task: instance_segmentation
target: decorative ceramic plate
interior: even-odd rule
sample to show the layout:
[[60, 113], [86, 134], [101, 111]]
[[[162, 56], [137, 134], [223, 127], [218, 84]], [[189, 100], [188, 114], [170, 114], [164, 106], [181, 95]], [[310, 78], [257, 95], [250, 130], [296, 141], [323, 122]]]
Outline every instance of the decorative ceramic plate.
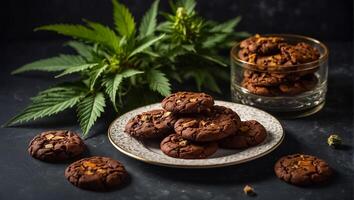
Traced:
[[257, 146], [242, 150], [228, 150], [219, 148], [215, 154], [206, 159], [180, 159], [167, 156], [159, 149], [159, 142], [140, 142], [124, 132], [125, 125], [129, 119], [136, 115], [149, 110], [161, 108], [160, 103], [150, 105], [138, 108], [127, 113], [114, 120], [110, 126], [108, 132], [109, 141], [122, 153], [134, 158], [148, 163], [170, 167], [187, 168], [207, 168], [220, 167], [239, 164], [253, 160], [269, 153], [278, 147], [282, 141], [284, 137], [283, 129], [279, 121], [271, 115], [261, 110], [248, 106], [229, 102], [219, 101], [215, 101], [215, 104], [231, 108], [239, 115], [242, 120], [249, 120], [253, 119], [259, 121], [266, 129], [268, 134], [266, 140]]

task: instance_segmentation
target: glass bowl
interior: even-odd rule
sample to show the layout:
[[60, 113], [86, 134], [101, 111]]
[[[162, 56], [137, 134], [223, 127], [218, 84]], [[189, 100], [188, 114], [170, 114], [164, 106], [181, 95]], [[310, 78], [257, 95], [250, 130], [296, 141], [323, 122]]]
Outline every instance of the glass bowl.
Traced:
[[[287, 118], [294, 118], [306, 116], [316, 113], [324, 106], [327, 87], [328, 63], [328, 49], [324, 44], [317, 40], [309, 37], [297, 35], [285, 34], [270, 34], [261, 36], [270, 37], [283, 37], [286, 43], [293, 44], [303, 42], [317, 49], [320, 57], [317, 60], [302, 64], [288, 65], [282, 65], [264, 66], [244, 61], [239, 58], [238, 53], [241, 48], [239, 43], [235, 44], [231, 50], [230, 54], [231, 62], [231, 89], [232, 101], [257, 107], [272, 113], [280, 117]], [[267, 78], [270, 76], [283, 80], [283, 79], [288, 81], [275, 86], [273, 85], [269, 87], [257, 86], [248, 83], [247, 78], [250, 74], [254, 74]]]

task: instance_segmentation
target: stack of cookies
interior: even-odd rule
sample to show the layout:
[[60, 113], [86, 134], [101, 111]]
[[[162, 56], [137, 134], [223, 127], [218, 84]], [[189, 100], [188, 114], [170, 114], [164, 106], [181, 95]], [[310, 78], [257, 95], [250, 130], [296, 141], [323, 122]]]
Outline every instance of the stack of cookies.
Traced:
[[162, 102], [162, 109], [154, 110], [142, 113], [129, 120], [125, 128], [125, 132], [140, 140], [152, 139], [161, 140], [160, 145], [162, 152], [171, 157], [189, 159], [201, 159], [210, 156], [216, 152], [219, 146], [223, 148], [242, 149], [259, 144], [266, 138], [267, 133], [264, 127], [258, 122], [253, 120], [241, 122], [240, 117], [232, 109], [221, 106], [215, 105], [213, 97], [204, 93], [182, 92], [177, 92], [165, 98]]
[[282, 37], [259, 36], [258, 34], [245, 40], [240, 43], [240, 49], [238, 52], [238, 58], [251, 64], [252, 64], [253, 68], [244, 70], [243, 74], [242, 87], [246, 88], [251, 93], [263, 96], [296, 95], [310, 90], [314, 88], [318, 81], [315, 73], [318, 69], [318, 63], [315, 63], [304, 70], [295, 66], [311, 63], [319, 59], [320, 55], [317, 49], [303, 42], [297, 43], [289, 43]]

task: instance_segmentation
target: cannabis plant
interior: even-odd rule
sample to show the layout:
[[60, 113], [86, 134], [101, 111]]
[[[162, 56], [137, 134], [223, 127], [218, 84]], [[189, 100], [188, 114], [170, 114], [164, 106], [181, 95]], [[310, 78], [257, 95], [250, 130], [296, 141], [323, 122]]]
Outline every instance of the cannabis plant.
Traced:
[[216, 78], [229, 80], [229, 74], [228, 61], [223, 57], [219, 56], [221, 49], [229, 48], [236, 39], [242, 38], [249, 35], [245, 32], [236, 32], [235, 28], [240, 21], [242, 17], [237, 17], [228, 21], [219, 24], [213, 21], [204, 19], [198, 15], [195, 9], [196, 4], [195, 0], [181, 0], [176, 3], [170, 1], [171, 13], [162, 13], [166, 20], [158, 25], [158, 30], [166, 35], [160, 43], [155, 43], [155, 46], [166, 54], [166, 65], [172, 66], [174, 72], [170, 72], [176, 80], [181, 81], [184, 79], [194, 78], [199, 90], [204, 87], [220, 93], [221, 91], [217, 83]]
[[43, 26], [34, 30], [38, 30], [53, 31], [76, 39], [66, 44], [76, 50], [77, 55], [60, 55], [56, 57], [40, 60], [23, 66], [12, 72], [16, 74], [29, 71], [36, 71], [57, 72], [56, 78], [76, 74], [77, 80], [73, 82], [63, 83], [41, 92], [35, 97], [31, 99], [32, 103], [20, 114], [11, 119], [8, 125], [11, 125], [49, 116], [70, 108], [76, 107], [78, 119], [84, 135], [88, 133], [90, 129], [106, 107], [106, 100], [110, 99], [111, 103], [117, 112], [123, 104], [123, 97], [133, 88], [143, 87], [155, 91], [164, 96], [168, 95], [171, 91], [170, 84], [164, 73], [159, 70], [160, 65], [154, 61], [155, 57], [151, 56], [150, 46], [162, 39], [164, 34], [155, 35], [156, 23], [156, 18], [158, 10], [158, 1], [155, 1], [150, 9], [144, 16], [141, 22], [138, 31], [133, 16], [125, 6], [113, 0], [114, 30], [101, 24], [85, 20], [86, 25], [59, 24]]
[[239, 36], [246, 35], [242, 33], [235, 33], [234, 28], [239, 21], [239, 17], [221, 24], [203, 19], [194, 10], [196, 4], [194, 0], [181, 0], [176, 3], [170, 2], [172, 13], [162, 13], [166, 20], [158, 24], [157, 20], [159, 0], [155, 1], [141, 20], [139, 27], [135, 24], [135, 19], [125, 6], [113, 0], [113, 13], [114, 29], [92, 21], [84, 20], [84, 25], [62, 24], [48, 25], [37, 28], [36, 31], [51, 31], [74, 38], [67, 45], [76, 51], [76, 55], [60, 55], [55, 57], [39, 60], [25, 65], [12, 72], [16, 74], [31, 71], [42, 71], [56, 73], [56, 79], [65, 76], [72, 76], [71, 82], [64, 82], [41, 92], [31, 99], [31, 104], [21, 113], [10, 120], [7, 125], [12, 125], [50, 116], [71, 108], [76, 108], [78, 120], [85, 137], [91, 128], [107, 107], [112, 106], [117, 113], [134, 107], [142, 103], [148, 103], [170, 94], [171, 90], [170, 80], [173, 79], [181, 82], [190, 78], [194, 78], [199, 89], [203, 86], [215, 91], [220, 92], [215, 76], [227, 79], [229, 75], [225, 72], [228, 66], [218, 52]]

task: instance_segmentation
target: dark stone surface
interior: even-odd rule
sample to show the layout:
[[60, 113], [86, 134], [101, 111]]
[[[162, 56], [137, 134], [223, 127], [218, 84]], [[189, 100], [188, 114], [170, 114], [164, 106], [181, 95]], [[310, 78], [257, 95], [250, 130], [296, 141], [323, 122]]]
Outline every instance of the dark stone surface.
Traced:
[[[114, 113], [107, 114], [95, 128], [96, 136], [90, 138], [85, 141], [89, 149], [88, 155], [108, 156], [120, 161], [125, 165], [131, 176], [131, 181], [127, 186], [121, 189], [107, 193], [98, 193], [81, 190], [71, 185], [64, 177], [64, 171], [68, 164], [51, 164], [35, 160], [27, 154], [27, 146], [32, 137], [42, 131], [50, 129], [63, 129], [67, 128], [76, 131], [80, 131], [73, 112], [67, 112], [51, 119], [12, 128], [0, 128], [0, 199], [8, 200], [25, 199], [48, 199], [52, 200], [71, 199], [81, 200], [100, 199], [210, 199], [250, 199], [241, 191], [246, 183], [253, 186], [258, 195], [254, 199], [269, 199], [336, 200], [346, 200], [353, 199], [353, 183], [354, 177], [353, 154], [353, 93], [352, 76], [353, 65], [352, 61], [353, 49], [351, 43], [329, 43], [331, 53], [330, 60], [329, 89], [326, 104], [322, 111], [310, 117], [293, 120], [281, 120], [286, 132], [285, 140], [274, 152], [262, 158], [240, 165], [215, 169], [203, 169], [199, 170], [175, 169], [150, 165], [123, 155], [112, 146], [107, 137], [108, 124], [114, 119]], [[9, 43], [2, 45], [0, 84], [0, 124], [4, 123], [27, 105], [29, 98], [55, 82], [49, 74], [34, 73], [11, 76], [10, 71], [27, 62], [53, 55], [61, 51], [59, 42], [41, 42]], [[273, 165], [280, 156], [297, 152], [315, 155], [328, 161], [335, 171], [334, 179], [328, 185], [306, 188], [302, 188], [287, 184], [277, 179], [273, 171]], [[330, 133], [338, 133], [344, 139], [345, 149], [335, 150], [327, 146], [326, 139]], [[229, 100], [229, 85], [224, 85], [224, 95], [219, 95], [220, 99]]]

